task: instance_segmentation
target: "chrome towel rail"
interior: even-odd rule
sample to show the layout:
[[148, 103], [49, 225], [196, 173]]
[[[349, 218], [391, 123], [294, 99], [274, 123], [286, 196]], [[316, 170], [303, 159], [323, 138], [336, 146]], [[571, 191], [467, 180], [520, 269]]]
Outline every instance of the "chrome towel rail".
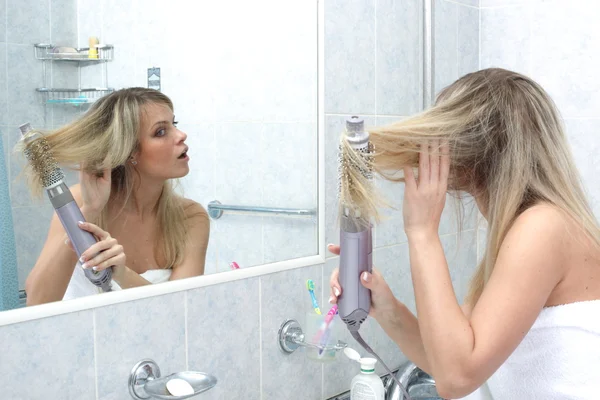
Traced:
[[313, 216], [316, 214], [316, 210], [302, 209], [278, 208], [271, 207], [253, 206], [229, 205], [225, 205], [216, 200], [215, 200], [208, 203], [208, 213], [211, 218], [215, 219], [219, 219], [222, 215], [224, 211], [236, 211], [257, 213], [278, 214], [297, 216]]

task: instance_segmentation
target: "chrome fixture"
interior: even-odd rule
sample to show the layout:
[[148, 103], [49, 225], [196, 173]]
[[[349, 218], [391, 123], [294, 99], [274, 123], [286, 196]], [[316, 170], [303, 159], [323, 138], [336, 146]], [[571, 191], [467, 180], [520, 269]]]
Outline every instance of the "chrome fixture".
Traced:
[[[133, 399], [138, 400], [143, 400], [151, 398], [162, 399], [181, 400], [195, 396], [212, 388], [217, 384], [217, 379], [213, 376], [200, 372], [187, 371], [172, 374], [165, 377], [161, 377], [160, 369], [156, 363], [150, 359], [143, 359], [136, 364], [131, 371], [129, 378], [129, 392]], [[193, 389], [193, 393], [184, 395], [176, 396], [172, 395], [167, 389], [167, 383], [174, 379], [178, 379], [186, 381]]]
[[[437, 392], [434, 379], [428, 374], [422, 370], [410, 361], [407, 361], [394, 373], [396, 377], [405, 388], [413, 400], [425, 399], [430, 400], [443, 400]], [[401, 389], [389, 375], [384, 377], [385, 397], [386, 400], [405, 400], [405, 397]]]
[[208, 213], [211, 218], [215, 219], [219, 219], [222, 215], [224, 211], [234, 211], [258, 213], [271, 214], [277, 214], [293, 216], [312, 216], [316, 215], [316, 210], [304, 209], [277, 208], [271, 207], [253, 206], [231, 205], [225, 205], [216, 200], [214, 200], [208, 203]]
[[316, 344], [310, 343], [305, 340], [305, 336], [300, 325], [296, 320], [288, 319], [281, 326], [278, 332], [278, 342], [280, 349], [283, 353], [290, 354], [300, 347], [307, 347], [327, 351], [333, 351], [331, 350], [340, 351], [347, 347], [346, 343], [339, 341], [335, 345], [323, 346]]

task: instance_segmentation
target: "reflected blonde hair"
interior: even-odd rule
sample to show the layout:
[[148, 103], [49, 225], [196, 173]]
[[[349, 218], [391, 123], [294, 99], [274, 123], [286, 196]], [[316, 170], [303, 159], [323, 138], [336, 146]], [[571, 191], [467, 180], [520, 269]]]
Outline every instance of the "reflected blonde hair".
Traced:
[[[152, 104], [164, 105], [173, 110], [173, 105], [170, 99], [160, 92], [152, 89], [134, 87], [116, 91], [100, 99], [80, 118], [58, 129], [48, 132], [42, 132], [55, 160], [60, 164], [76, 170], [82, 168], [89, 173], [101, 174], [103, 169], [111, 168], [112, 187], [109, 200], [96, 221], [92, 221], [104, 229], [121, 214], [134, 191], [134, 176], [137, 172], [128, 161], [134, 152], [140, 149], [138, 136], [146, 106]], [[175, 194], [172, 180], [166, 180], [162, 192], [155, 209], [158, 221], [158, 233], [155, 245], [155, 258], [165, 262], [164, 268], [172, 268], [182, 262], [187, 234], [186, 216], [181, 197]], [[31, 165], [27, 164], [25, 171], [32, 192], [37, 195], [42, 194], [43, 186], [39, 176], [32, 170]], [[122, 206], [109, 222], [109, 210], [116, 201], [121, 202]]]
[[[556, 106], [542, 87], [526, 76], [502, 69], [492, 68], [468, 74], [442, 91], [433, 107], [415, 116], [390, 125], [369, 130], [371, 142], [375, 149], [374, 169], [387, 180], [404, 181], [400, 172], [404, 166], [418, 167], [419, 150], [433, 138], [449, 143], [451, 163], [450, 167], [449, 190], [464, 191], [476, 196], [485, 207], [488, 223], [488, 232], [485, 253], [470, 284], [467, 302], [475, 304], [492, 272], [502, 243], [513, 223], [522, 212], [537, 203], [548, 203], [563, 211], [585, 230], [596, 246], [600, 246], [600, 229], [589, 205], [564, 132]], [[367, 210], [373, 210], [368, 194], [362, 193], [360, 207]]]

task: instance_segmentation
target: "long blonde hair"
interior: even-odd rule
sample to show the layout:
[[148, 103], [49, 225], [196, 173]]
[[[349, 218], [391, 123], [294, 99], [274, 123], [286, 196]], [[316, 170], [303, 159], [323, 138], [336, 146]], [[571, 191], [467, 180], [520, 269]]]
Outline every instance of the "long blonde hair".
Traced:
[[[386, 126], [369, 130], [371, 142], [375, 149], [374, 169], [386, 179], [402, 181], [403, 177], [396, 173], [406, 166], [418, 167], [418, 153], [432, 138], [448, 142], [451, 160], [449, 186], [451, 190], [467, 192], [478, 197], [486, 208], [488, 231], [485, 253], [471, 282], [467, 301], [473, 305], [478, 299], [493, 270], [502, 242], [517, 217], [528, 208], [540, 202], [549, 203], [562, 210], [584, 229], [596, 246], [600, 246], [600, 229], [589, 205], [564, 132], [557, 108], [544, 89], [531, 79], [515, 72], [494, 68], [467, 74], [442, 91], [433, 107], [411, 118]], [[372, 205], [366, 204], [365, 209], [373, 209]]]
[[[136, 170], [128, 161], [134, 152], [139, 149], [138, 135], [145, 106], [152, 104], [164, 105], [173, 110], [173, 104], [167, 96], [156, 90], [135, 87], [116, 91], [100, 99], [80, 118], [58, 129], [44, 133], [44, 138], [47, 142], [54, 158], [60, 164], [76, 170], [83, 168], [86, 172], [99, 174], [104, 169], [111, 168], [112, 186], [109, 201], [96, 222], [102, 229], [107, 229], [109, 224], [117, 218], [133, 194]], [[187, 233], [186, 217], [182, 199], [174, 193], [173, 181], [166, 180], [162, 192], [155, 209], [158, 221], [158, 233], [155, 245], [155, 258], [165, 260], [164, 268], [172, 268], [182, 262]], [[25, 171], [33, 194], [40, 194], [43, 188], [40, 178], [27, 164]], [[122, 202], [123, 207], [109, 220], [109, 205], [116, 200]]]

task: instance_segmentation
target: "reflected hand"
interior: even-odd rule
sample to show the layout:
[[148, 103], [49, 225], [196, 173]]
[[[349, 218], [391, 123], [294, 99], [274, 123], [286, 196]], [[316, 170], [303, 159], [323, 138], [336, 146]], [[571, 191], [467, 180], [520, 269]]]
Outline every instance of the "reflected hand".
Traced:
[[111, 169], [102, 170], [102, 176], [92, 172], [87, 172], [83, 167], [79, 174], [80, 178], [81, 190], [83, 201], [82, 210], [86, 210], [92, 217], [92, 219], [99, 215], [108, 201], [111, 189]]
[[[371, 291], [371, 306], [369, 315], [379, 321], [389, 319], [394, 314], [399, 302], [394, 296], [390, 288], [378, 270], [373, 268], [372, 273], [364, 272], [361, 276], [361, 284]], [[335, 304], [342, 291], [338, 278], [339, 274], [339, 268], [336, 268], [331, 275], [330, 280], [331, 295], [329, 301], [330, 303]], [[340, 255], [340, 245], [329, 244], [328, 249], [332, 254]]]
[[126, 262], [126, 256], [122, 245], [120, 245], [116, 239], [111, 237], [109, 233], [103, 230], [98, 226], [88, 222], [79, 223], [80, 228], [93, 234], [97, 237], [99, 241], [83, 252], [80, 259], [83, 268], [92, 268], [97, 271], [103, 270], [112, 266], [117, 267], [124, 267]]

